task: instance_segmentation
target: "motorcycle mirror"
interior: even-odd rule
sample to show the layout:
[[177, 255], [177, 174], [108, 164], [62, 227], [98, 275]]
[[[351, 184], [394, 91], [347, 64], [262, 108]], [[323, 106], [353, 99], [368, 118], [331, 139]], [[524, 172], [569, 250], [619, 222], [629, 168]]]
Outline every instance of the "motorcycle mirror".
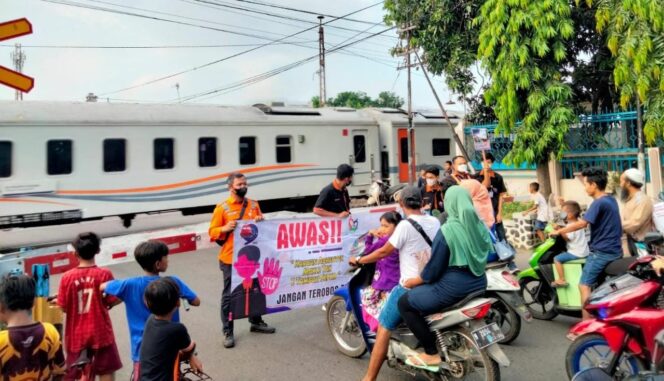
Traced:
[[594, 367], [592, 368], [588, 368], [583, 370], [579, 372], [573, 377], [572, 381], [612, 381], [613, 379], [611, 376], [607, 374], [603, 368]]

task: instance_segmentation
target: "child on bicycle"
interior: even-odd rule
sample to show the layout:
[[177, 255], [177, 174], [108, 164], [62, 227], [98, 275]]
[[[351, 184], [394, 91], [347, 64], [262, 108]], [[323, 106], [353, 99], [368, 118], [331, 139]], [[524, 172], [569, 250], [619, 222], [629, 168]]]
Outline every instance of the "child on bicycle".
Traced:
[[77, 379], [78, 370], [73, 366], [82, 354], [86, 354], [91, 361], [92, 373], [103, 381], [112, 381], [116, 371], [122, 368], [122, 364], [115, 341], [112, 325], [108, 309], [119, 302], [116, 298], [105, 297], [100, 290], [100, 285], [114, 279], [110, 270], [97, 267], [95, 263], [95, 257], [100, 251], [100, 239], [94, 232], [80, 233], [72, 243], [80, 263], [77, 267], [66, 272], [61, 279], [56, 303], [62, 308], [66, 315], [65, 339], [67, 372], [64, 380], [73, 380]]
[[[168, 246], [160, 241], [147, 241], [139, 244], [134, 251], [135, 259], [144, 271], [145, 275], [122, 280], [114, 280], [102, 285], [101, 290], [108, 294], [116, 297], [124, 302], [126, 306], [126, 313], [130, 334], [132, 360], [134, 364], [133, 371], [133, 380], [137, 380], [140, 371], [139, 354], [145, 325], [150, 315], [150, 312], [144, 302], [144, 293], [149, 283], [160, 278], [159, 274], [166, 271], [168, 267]], [[194, 292], [182, 281], [176, 277], [172, 277], [179, 287], [181, 297], [187, 300], [191, 305], [196, 306], [200, 305], [200, 300]], [[179, 322], [179, 315], [177, 309], [173, 315], [173, 322]]]
[[7, 324], [7, 329], [0, 332], [0, 379], [8, 380], [60, 381], [64, 372], [65, 362], [59, 333], [53, 325], [49, 323], [35, 322], [32, 318], [32, 312], [36, 291], [35, 280], [25, 275], [8, 275], [0, 280], [0, 322]]
[[[398, 250], [394, 250], [389, 256], [379, 260], [376, 264], [376, 268], [372, 284], [362, 290], [362, 308], [364, 321], [368, 324], [371, 331], [375, 332], [378, 326], [378, 317], [387, 298], [391, 290], [398, 284], [400, 276], [399, 263], [399, 255]], [[369, 231], [365, 243], [365, 255], [374, 252], [383, 246], [394, 232], [397, 225], [402, 219], [399, 213], [393, 211], [384, 213], [380, 219], [381, 228]]]
[[[554, 259], [555, 268], [558, 275], [558, 279], [552, 283], [552, 287], [567, 287], [568, 285], [565, 279], [563, 263], [578, 259], [584, 258], [589, 255], [589, 248], [585, 230], [579, 230], [561, 235], [567, 243], [567, 252], [556, 255]], [[563, 210], [566, 214], [566, 220], [568, 224], [577, 222], [581, 213], [580, 205], [574, 201], [568, 201], [563, 203]]]
[[145, 290], [144, 299], [151, 314], [146, 323], [140, 353], [140, 381], [179, 381], [179, 376], [174, 370], [180, 371], [180, 362], [188, 360], [193, 371], [197, 373], [202, 371], [202, 364], [194, 354], [195, 344], [191, 339], [186, 328], [183, 324], [173, 321], [173, 316], [179, 307], [181, 294], [177, 283], [173, 278], [165, 277], [152, 281]]

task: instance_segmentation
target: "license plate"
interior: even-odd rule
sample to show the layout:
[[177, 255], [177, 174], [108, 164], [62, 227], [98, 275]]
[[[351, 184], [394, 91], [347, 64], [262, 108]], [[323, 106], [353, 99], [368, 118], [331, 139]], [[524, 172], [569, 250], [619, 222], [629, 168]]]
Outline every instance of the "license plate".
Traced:
[[505, 337], [500, 328], [496, 323], [492, 323], [488, 325], [475, 330], [471, 332], [472, 337], [480, 348], [484, 348], [501, 340]]

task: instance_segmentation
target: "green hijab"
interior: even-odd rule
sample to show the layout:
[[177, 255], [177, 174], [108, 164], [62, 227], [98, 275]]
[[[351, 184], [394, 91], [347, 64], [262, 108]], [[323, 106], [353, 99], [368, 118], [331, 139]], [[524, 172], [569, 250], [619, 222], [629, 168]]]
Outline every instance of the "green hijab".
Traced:
[[448, 214], [448, 219], [441, 229], [451, 253], [449, 266], [468, 266], [474, 275], [479, 276], [485, 272], [488, 253], [494, 250], [489, 232], [485, 225], [479, 218], [474, 208], [469, 192], [460, 186], [454, 186], [448, 189], [444, 197], [444, 204], [445, 210]]

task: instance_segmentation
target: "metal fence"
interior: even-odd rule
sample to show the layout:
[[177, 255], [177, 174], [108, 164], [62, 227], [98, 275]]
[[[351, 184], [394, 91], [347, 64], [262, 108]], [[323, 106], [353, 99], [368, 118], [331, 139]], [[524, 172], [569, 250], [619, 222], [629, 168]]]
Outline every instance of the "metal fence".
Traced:
[[[609, 171], [621, 172], [637, 165], [638, 142], [637, 119], [636, 110], [616, 113], [585, 115], [578, 116], [577, 122], [570, 126], [568, 133], [565, 137], [567, 148], [561, 161], [563, 179], [571, 179], [577, 173], [590, 166], [600, 166]], [[491, 142], [492, 152], [496, 158], [497, 167], [503, 170], [526, 169], [535, 169], [534, 165], [517, 167], [503, 165], [502, 160], [512, 147], [513, 135], [509, 136], [495, 135], [496, 124], [472, 125], [465, 129], [465, 146], [475, 167], [479, 168], [481, 161], [481, 152], [475, 152], [470, 128], [486, 128]], [[664, 140], [660, 138], [655, 145], [664, 147]], [[650, 175], [648, 169], [646, 175], [648, 179]], [[661, 160], [664, 164], [664, 155]]]

